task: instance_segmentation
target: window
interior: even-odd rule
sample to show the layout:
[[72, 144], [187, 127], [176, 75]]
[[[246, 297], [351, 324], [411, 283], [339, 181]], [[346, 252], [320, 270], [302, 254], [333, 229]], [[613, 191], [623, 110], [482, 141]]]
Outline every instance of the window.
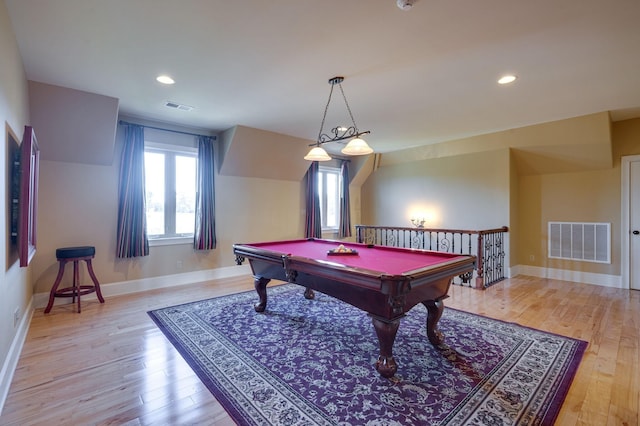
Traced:
[[194, 148], [145, 142], [145, 178], [147, 233], [150, 239], [160, 239], [184, 237], [192, 237], [194, 233], [197, 159], [197, 149]]
[[323, 231], [333, 231], [338, 230], [340, 218], [340, 183], [341, 177], [339, 168], [335, 168], [320, 166], [318, 173], [318, 192], [320, 196], [320, 209], [322, 228]]

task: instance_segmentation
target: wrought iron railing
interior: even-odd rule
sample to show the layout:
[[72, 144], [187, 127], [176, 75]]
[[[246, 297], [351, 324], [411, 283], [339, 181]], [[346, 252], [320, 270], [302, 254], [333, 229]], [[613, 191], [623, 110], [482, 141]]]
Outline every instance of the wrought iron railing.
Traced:
[[476, 256], [476, 275], [473, 283], [465, 277], [454, 280], [455, 284], [464, 285], [468, 284], [478, 288], [485, 288], [505, 278], [504, 260], [505, 256], [504, 238], [509, 229], [505, 226], [501, 228], [485, 230], [464, 230], [398, 227], [382, 226], [356, 225], [356, 238], [359, 243], [421, 249], [423, 249]]

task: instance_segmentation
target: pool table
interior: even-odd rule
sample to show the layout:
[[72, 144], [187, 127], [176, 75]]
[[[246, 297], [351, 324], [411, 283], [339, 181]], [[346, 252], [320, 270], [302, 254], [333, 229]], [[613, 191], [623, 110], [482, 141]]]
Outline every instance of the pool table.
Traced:
[[424, 250], [378, 246], [319, 239], [300, 239], [294, 240], [232, 245], [238, 265], [248, 258], [254, 277], [254, 285], [260, 300], [253, 306], [257, 312], [263, 312], [267, 305], [267, 284], [273, 279], [295, 283], [306, 288], [305, 297], [312, 299], [316, 290], [350, 304], [370, 314], [378, 338], [380, 352], [375, 367], [383, 377], [392, 378], [398, 369], [392, 350], [401, 318], [416, 304], [421, 303], [427, 308], [426, 330], [428, 338], [433, 345], [441, 344], [443, 337], [436, 327], [444, 309], [443, 300], [447, 297], [451, 281], [455, 276], [472, 273], [476, 257]]

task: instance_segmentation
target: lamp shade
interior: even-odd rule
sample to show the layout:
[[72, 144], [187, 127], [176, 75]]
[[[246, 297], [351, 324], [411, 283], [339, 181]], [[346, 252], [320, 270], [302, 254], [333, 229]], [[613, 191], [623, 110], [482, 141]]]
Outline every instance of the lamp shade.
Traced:
[[348, 155], [363, 155], [372, 153], [373, 149], [368, 145], [364, 139], [358, 138], [353, 138], [341, 151], [342, 153]]
[[314, 146], [304, 158], [305, 160], [312, 161], [327, 161], [331, 160], [331, 158], [323, 148], [319, 146]]

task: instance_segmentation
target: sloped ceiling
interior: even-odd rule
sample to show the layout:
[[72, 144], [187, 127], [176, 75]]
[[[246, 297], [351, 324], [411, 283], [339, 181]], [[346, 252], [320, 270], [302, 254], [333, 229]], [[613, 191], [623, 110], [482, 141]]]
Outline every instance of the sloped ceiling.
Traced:
[[301, 181], [307, 170], [310, 163], [303, 158], [310, 149], [308, 145], [311, 141], [271, 132], [242, 126], [236, 126], [227, 130], [220, 135], [221, 148], [220, 173], [223, 175], [262, 178], [284, 180]]
[[110, 165], [113, 161], [119, 101], [115, 98], [52, 85], [29, 81], [29, 95], [31, 122], [37, 137], [42, 160], [84, 163], [82, 164]]
[[610, 168], [612, 165], [610, 160], [611, 154], [611, 146], [599, 145], [568, 146], [555, 146], [535, 147], [512, 149], [512, 157], [516, 164], [516, 169], [520, 175], [529, 175], [563, 173], [575, 172], [589, 170]]
[[383, 154], [381, 162], [382, 166], [405, 162], [459, 155], [501, 149], [511, 149], [518, 173], [525, 175], [534, 174], [557, 173], [609, 168], [613, 166], [611, 127], [611, 120], [607, 112], [584, 116], [483, 135]]

